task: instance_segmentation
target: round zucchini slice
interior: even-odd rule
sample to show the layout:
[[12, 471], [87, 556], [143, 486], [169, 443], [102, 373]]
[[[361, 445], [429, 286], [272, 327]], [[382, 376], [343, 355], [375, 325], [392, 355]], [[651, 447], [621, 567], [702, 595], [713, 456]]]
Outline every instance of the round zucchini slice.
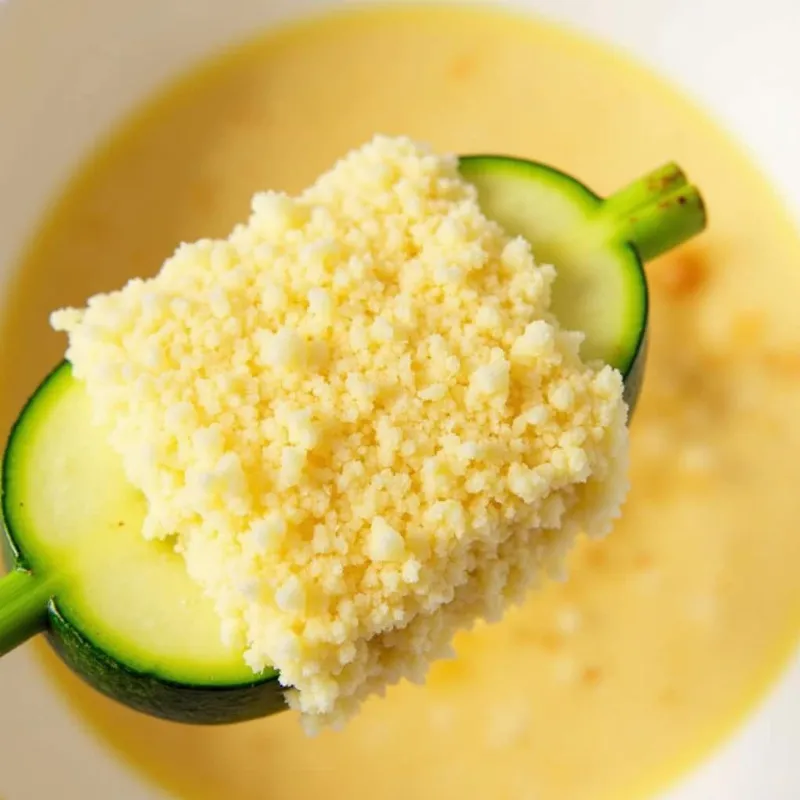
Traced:
[[165, 718], [198, 723], [239, 721], [284, 708], [283, 691], [274, 672], [255, 676], [235, 648], [223, 646], [219, 621], [210, 601], [188, 577], [181, 558], [167, 542], [146, 541], [141, 534], [146, 501], [124, 476], [121, 460], [91, 423], [88, 399], [81, 383], [72, 377], [70, 365], [65, 361], [48, 376], [25, 407], [11, 433], [4, 460], [2, 478], [2, 510], [15, 570], [0, 582], [0, 650], [38, 628], [44, 628], [53, 647], [72, 669], [100, 691], [134, 708]]

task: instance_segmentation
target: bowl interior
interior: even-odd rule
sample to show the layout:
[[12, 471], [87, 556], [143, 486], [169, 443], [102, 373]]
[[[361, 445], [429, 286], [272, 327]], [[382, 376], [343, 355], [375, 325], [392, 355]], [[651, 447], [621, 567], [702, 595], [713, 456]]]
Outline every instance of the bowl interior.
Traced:
[[[0, 291], [4, 290], [10, 269], [50, 198], [93, 143], [113, 122], [170, 77], [209, 52], [278, 21], [334, 5], [326, 0], [230, 0], [222, 6], [217, 0], [138, 0], [134, 3], [110, 3], [105, 0], [73, 0], [68, 4], [45, 0], [0, 0], [0, 252]], [[788, 0], [772, 0], [736, 5], [723, 0], [531, 0], [510, 5], [544, 14], [620, 45], [679, 84], [739, 137], [794, 210], [800, 213], [800, 156], [795, 143], [800, 125], [800, 54], [794, 40], [796, 6]], [[4, 770], [0, 788], [6, 799], [107, 796], [125, 800], [153, 797], [153, 790], [113, 759], [85, 732], [43, 680], [38, 666], [27, 649], [3, 660], [0, 693], [4, 724], [0, 737], [4, 763], [16, 767]], [[713, 758], [666, 795], [670, 800], [745, 800], [765, 796], [777, 800], [800, 797], [800, 768], [794, 758], [800, 727], [800, 662], [799, 658], [749, 723]], [[47, 753], [47, 768], [41, 769], [41, 753]]]

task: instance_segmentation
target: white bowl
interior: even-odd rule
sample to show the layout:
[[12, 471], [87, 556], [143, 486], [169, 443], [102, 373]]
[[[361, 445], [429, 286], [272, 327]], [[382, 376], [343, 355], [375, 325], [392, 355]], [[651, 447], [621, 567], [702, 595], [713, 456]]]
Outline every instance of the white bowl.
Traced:
[[[126, 3], [105, 0], [0, 0], [0, 291], [20, 249], [50, 197], [101, 132], [174, 73], [216, 47], [283, 19], [332, 4], [323, 0], [138, 0]], [[683, 87], [739, 137], [794, 210], [800, 214], [800, 153], [796, 145], [800, 122], [800, 51], [795, 40], [800, 13], [794, 0], [761, 0], [737, 5], [726, 0], [531, 0], [513, 4], [540, 12], [621, 45]], [[155, 797], [154, 790], [112, 756], [86, 732], [45, 680], [26, 647], [0, 664], [0, 794], [5, 800], [104, 797], [126, 800]], [[663, 800], [798, 800], [800, 794], [800, 662], [799, 658], [749, 721], [723, 748], [665, 795]]]

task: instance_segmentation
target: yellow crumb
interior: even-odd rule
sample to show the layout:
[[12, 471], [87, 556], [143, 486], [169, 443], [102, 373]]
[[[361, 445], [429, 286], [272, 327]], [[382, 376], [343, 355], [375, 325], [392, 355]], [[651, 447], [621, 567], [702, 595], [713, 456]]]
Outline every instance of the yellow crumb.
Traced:
[[91, 298], [86, 309], [55, 312], [51, 324], [69, 334], [68, 358], [78, 379], [84, 381], [97, 423], [106, 427], [130, 479], [149, 501], [144, 533], [150, 539], [173, 537], [193, 579], [214, 599], [226, 637], [246, 642], [244, 657], [254, 670], [275, 666], [308, 727], [344, 721], [366, 697], [401, 679], [422, 680], [431, 661], [449, 654], [452, 635], [481, 617], [494, 621], [547, 571], [559, 575], [564, 555], [579, 532], [603, 536], [617, 515], [626, 490], [626, 411], [619, 372], [578, 360], [575, 333], [562, 331], [548, 310], [555, 269], [536, 264], [527, 241], [511, 238], [481, 214], [474, 188], [460, 179], [455, 158], [438, 156], [405, 138], [379, 137], [344, 158], [299, 197], [270, 192], [254, 196], [251, 217], [227, 238], [181, 245], [152, 280], [132, 280], [120, 291]]

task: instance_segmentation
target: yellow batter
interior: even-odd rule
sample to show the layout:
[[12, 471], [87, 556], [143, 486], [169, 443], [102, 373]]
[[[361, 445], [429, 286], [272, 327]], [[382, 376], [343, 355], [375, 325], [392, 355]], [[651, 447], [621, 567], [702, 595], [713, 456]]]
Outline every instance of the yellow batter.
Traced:
[[298, 191], [344, 152], [380, 131], [426, 140], [442, 151], [490, 151], [536, 158], [572, 172], [603, 193], [672, 158], [702, 187], [711, 212], [711, 228], [698, 242], [652, 264], [652, 344], [647, 384], [633, 427], [633, 490], [623, 519], [608, 541], [578, 549], [569, 584], [550, 586], [503, 622], [460, 638], [460, 659], [436, 668], [426, 688], [402, 686], [368, 708], [346, 731], [306, 740], [291, 714], [226, 729], [194, 729], [143, 718], [93, 694], [60, 668], [54, 671], [77, 707], [115, 748], [179, 797], [242, 800], [442, 800], [595, 800], [645, 795], [699, 760], [740, 722], [786, 662], [800, 631], [799, 536], [800, 504], [795, 465], [800, 446], [800, 314], [800, 242], [769, 187], [718, 129], [659, 81], [601, 48], [533, 22], [451, 6], [338, 17], [261, 40], [192, 76], [120, 131], [69, 188], [29, 251], [2, 323], [0, 374], [14, 376], [0, 395], [3, 434], [29, 392], [63, 352], [63, 341], [46, 327], [48, 311], [155, 271], [178, 241], [225, 234], [245, 214], [251, 192], [268, 187]]

